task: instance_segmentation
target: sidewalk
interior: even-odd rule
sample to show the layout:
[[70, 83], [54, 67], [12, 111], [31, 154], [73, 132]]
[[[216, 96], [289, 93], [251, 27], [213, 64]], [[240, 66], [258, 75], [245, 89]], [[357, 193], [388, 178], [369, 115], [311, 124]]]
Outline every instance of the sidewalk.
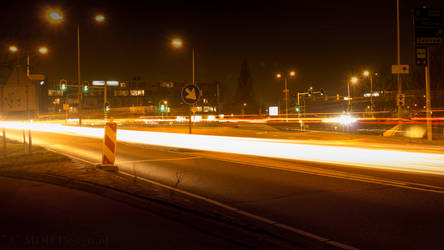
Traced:
[[240, 248], [240, 246], [183, 224], [144, 210], [140, 209], [94, 194], [55, 185], [32, 181], [0, 177], [0, 239], [0, 249], [138, 249], [142, 248], [147, 249], [232, 249]]

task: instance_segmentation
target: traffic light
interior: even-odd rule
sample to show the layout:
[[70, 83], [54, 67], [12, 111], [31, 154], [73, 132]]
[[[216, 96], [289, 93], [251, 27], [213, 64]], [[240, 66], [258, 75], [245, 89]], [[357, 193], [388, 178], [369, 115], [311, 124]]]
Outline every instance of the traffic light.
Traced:
[[165, 110], [165, 105], [163, 104], [161, 104], [159, 109], [160, 109], [161, 112], [164, 112]]
[[62, 91], [66, 91], [67, 89], [67, 80], [62, 80], [64, 79], [60, 80], [59, 84], [60, 86], [60, 90]]
[[320, 95], [323, 96], [324, 96], [325, 93], [322, 87], [320, 90]]
[[88, 85], [84, 85], [82, 89], [84, 93], [85, 91], [85, 93], [88, 92], [89, 88], [88, 89]]
[[105, 111], [109, 111], [110, 110], [110, 106], [109, 102], [106, 102], [105, 105]]
[[297, 105], [295, 109], [298, 114], [300, 111], [300, 107], [298, 106]]
[[310, 88], [308, 91], [308, 96], [311, 97], [312, 95], [312, 90]]
[[66, 83], [65, 85], [64, 83], [60, 85], [60, 90], [62, 91], [66, 91], [67, 88]]
[[396, 97], [398, 97], [397, 100], [399, 106], [404, 106], [405, 104], [405, 96], [404, 94], [400, 94]]

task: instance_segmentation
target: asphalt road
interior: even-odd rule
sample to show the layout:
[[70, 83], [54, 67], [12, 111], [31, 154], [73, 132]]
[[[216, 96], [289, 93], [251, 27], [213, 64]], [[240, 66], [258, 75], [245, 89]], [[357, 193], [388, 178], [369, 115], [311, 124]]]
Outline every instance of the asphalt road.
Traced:
[[[266, 218], [324, 237], [359, 248], [370, 249], [434, 249], [443, 248], [442, 231], [444, 224], [444, 176], [357, 167], [295, 161], [188, 150], [156, 147], [123, 143], [118, 143], [117, 148], [117, 164], [120, 170], [200, 195]], [[34, 143], [95, 163], [100, 162], [102, 141], [98, 139], [48, 133], [33, 132]], [[22, 138], [20, 132], [8, 131], [10, 137]]]
[[139, 249], [143, 246], [147, 249], [213, 249], [245, 249], [240, 246], [194, 228], [145, 210], [137, 208], [94, 194], [65, 187], [39, 182], [0, 177], [0, 248], [5, 249]]

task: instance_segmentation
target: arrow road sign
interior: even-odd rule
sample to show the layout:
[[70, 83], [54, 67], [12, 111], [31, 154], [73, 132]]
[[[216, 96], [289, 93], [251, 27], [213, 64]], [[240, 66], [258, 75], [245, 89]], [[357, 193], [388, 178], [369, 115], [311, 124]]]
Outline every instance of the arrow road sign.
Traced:
[[195, 85], [186, 85], [182, 90], [181, 94], [183, 101], [187, 104], [191, 105], [195, 103], [199, 100], [201, 94], [199, 88]]

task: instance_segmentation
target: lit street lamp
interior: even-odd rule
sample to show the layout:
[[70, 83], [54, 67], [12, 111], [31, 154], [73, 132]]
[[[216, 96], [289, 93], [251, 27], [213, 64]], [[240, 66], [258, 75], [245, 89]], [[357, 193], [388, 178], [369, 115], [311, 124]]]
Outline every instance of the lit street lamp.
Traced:
[[[195, 85], [195, 49], [193, 46], [192, 51], [192, 84]], [[183, 42], [179, 39], [173, 39], [171, 43], [174, 47], [179, 48], [183, 46]]]
[[100, 22], [98, 23], [103, 22], [105, 21], [105, 19], [104, 15], [100, 14], [98, 15], [96, 15], [94, 19], [97, 21], [95, 22]]
[[364, 71], [363, 74], [365, 77], [369, 77], [370, 81], [370, 112], [372, 116], [373, 114], [373, 89], [372, 84], [373, 86], [372, 79], [372, 73], [368, 71]]
[[47, 47], [46, 47], [42, 46], [44, 47], [40, 47], [38, 51], [39, 51], [39, 53], [43, 54], [47, 54], [48, 50]]
[[10, 46], [9, 48], [9, 52], [10, 51], [14, 53], [18, 51], [18, 48], [15, 46]]
[[[25, 96], [26, 116], [26, 120], [30, 121], [31, 117], [30, 115], [29, 102], [29, 88], [28, 81], [25, 81]], [[28, 133], [28, 147], [26, 144], [26, 133], [24, 128], [23, 132], [24, 144], [25, 148], [25, 152], [31, 153], [32, 151], [32, 142], [31, 131], [29, 128]], [[8, 50], [12, 53], [16, 53], [17, 56], [16, 69], [18, 75], [19, 67], [19, 50], [17, 46], [10, 46]], [[27, 78], [33, 80], [37, 80], [32, 78], [31, 79], [30, 70], [30, 57], [29, 53], [26, 57], [26, 70]], [[41, 54], [46, 54], [49, 50], [45, 47], [40, 47], [37, 51]], [[19, 84], [19, 79], [17, 76], [17, 84]], [[39, 78], [39, 80], [44, 80], [43, 78]]]
[[[27, 61], [26, 65], [27, 77], [30, 78], [30, 57], [31, 56], [27, 55]], [[39, 48], [38, 51], [40, 54], [44, 55], [48, 53], [48, 48], [44, 46], [43, 46]], [[44, 79], [39, 79], [42, 80]]]
[[353, 85], [354, 84], [358, 82], [358, 78], [356, 77], [352, 77], [348, 83], [347, 87], [348, 89], [348, 100], [349, 112], [353, 111], [352, 110], [351, 100], [350, 91], [350, 81]]
[[[286, 122], [288, 122], [288, 97], [289, 91], [287, 85], [287, 77], [285, 74], [284, 79], [284, 88], [283, 93], [284, 91], [285, 106]], [[290, 78], [291, 77], [295, 76], [295, 72], [294, 71], [290, 71], [288, 74]], [[281, 73], [277, 73], [279, 74], [276, 74], [276, 78], [282, 78], [282, 74]]]
[[[192, 84], [195, 85], [195, 49], [196, 48], [192, 47]], [[183, 42], [179, 39], [176, 38], [171, 41], [172, 46], [179, 48], [183, 46]], [[189, 134], [193, 133], [192, 132], [192, 123], [191, 119], [192, 115], [192, 111], [190, 108], [189, 118], [190, 116], [189, 123]]]
[[[80, 32], [79, 25], [77, 22], [77, 71], [78, 93], [79, 103], [78, 107], [79, 125], [81, 125], [82, 121], [81, 113], [82, 107], [83, 98], [82, 89], [80, 69]], [[63, 15], [61, 11], [54, 9], [47, 11], [47, 16], [49, 21], [53, 23], [59, 23], [63, 21]], [[105, 18], [103, 15], [99, 14], [94, 17], [94, 20], [99, 23], [100, 23], [104, 22]]]

